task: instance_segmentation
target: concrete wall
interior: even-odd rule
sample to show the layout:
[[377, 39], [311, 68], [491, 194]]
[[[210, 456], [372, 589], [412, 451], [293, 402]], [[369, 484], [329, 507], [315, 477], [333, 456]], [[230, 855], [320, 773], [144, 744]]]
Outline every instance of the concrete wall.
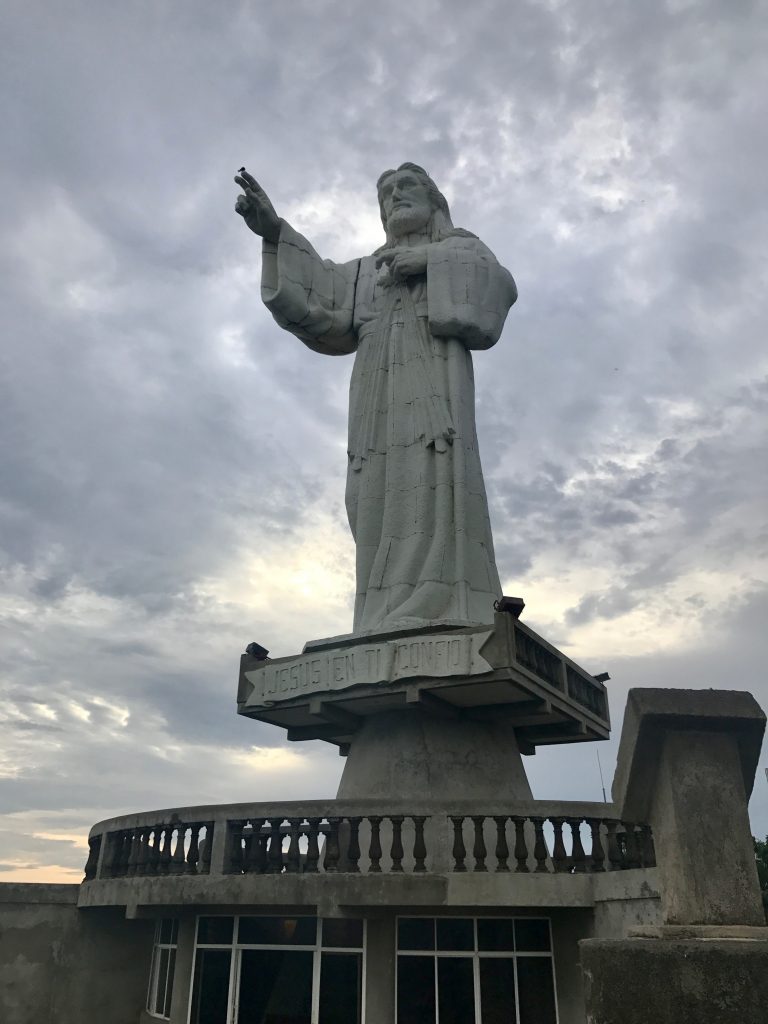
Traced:
[[641, 939], [619, 941], [592, 939], [581, 943], [589, 1024], [705, 1024], [764, 1024], [768, 1016], [768, 941], [728, 940], [685, 941]]
[[78, 885], [0, 884], [0, 1019], [3, 1024], [32, 1024], [39, 1021], [60, 1024], [136, 1024], [145, 1001], [154, 931], [151, 921], [127, 921], [121, 909], [76, 910]]
[[604, 873], [594, 877], [594, 937], [624, 939], [631, 927], [661, 924], [662, 916], [657, 869], [637, 869], [629, 871]]

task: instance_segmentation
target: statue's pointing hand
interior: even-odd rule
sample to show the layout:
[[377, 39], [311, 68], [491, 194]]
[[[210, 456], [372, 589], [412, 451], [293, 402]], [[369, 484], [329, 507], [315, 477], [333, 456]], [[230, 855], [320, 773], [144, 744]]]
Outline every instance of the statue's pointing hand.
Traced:
[[281, 222], [268, 196], [255, 179], [242, 167], [233, 180], [243, 189], [244, 194], [238, 196], [235, 206], [236, 212], [242, 216], [250, 229], [268, 241], [276, 243], [279, 239]]
[[395, 281], [403, 281], [410, 277], [426, 273], [427, 266], [427, 250], [425, 246], [417, 246], [382, 250], [377, 257], [376, 262], [377, 267], [386, 264], [391, 278]]

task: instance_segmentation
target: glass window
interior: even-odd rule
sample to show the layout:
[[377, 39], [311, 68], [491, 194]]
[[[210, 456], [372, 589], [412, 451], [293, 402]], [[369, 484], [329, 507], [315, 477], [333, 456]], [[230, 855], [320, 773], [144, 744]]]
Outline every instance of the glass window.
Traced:
[[278, 917], [241, 917], [239, 921], [238, 944], [275, 945], [315, 945], [317, 936], [317, 919], [313, 917], [282, 918]]
[[435, 950], [435, 920], [431, 918], [400, 918], [398, 922], [398, 949], [403, 950]]
[[198, 921], [197, 940], [198, 944], [213, 945], [231, 945], [233, 936], [233, 925], [234, 919], [230, 917], [223, 917], [214, 916], [210, 917], [200, 917]]
[[155, 939], [150, 970], [147, 1004], [147, 1011], [155, 1017], [169, 1018], [170, 1014], [175, 964], [178, 924], [176, 919], [162, 919], [157, 922], [155, 930]]
[[514, 922], [510, 919], [479, 919], [477, 923], [478, 935], [478, 947], [479, 951], [502, 952], [514, 952]]
[[552, 960], [548, 957], [523, 957], [517, 957], [517, 971], [520, 1024], [552, 1024], [556, 1019], [554, 987], [553, 983]]
[[435, 996], [435, 962], [433, 957], [421, 956], [399, 956], [397, 978], [397, 1024], [432, 1024], [435, 1020], [436, 1007]]
[[549, 921], [541, 918], [438, 918], [403, 918], [398, 920], [397, 985], [397, 1024], [480, 1024], [556, 1024], [556, 1007]]
[[475, 1018], [474, 995], [473, 962], [472, 958], [438, 957], [437, 964], [438, 1003], [440, 1024], [466, 1024]]
[[356, 1024], [361, 1018], [362, 996], [362, 954], [333, 953], [323, 952], [321, 956], [321, 971], [319, 1001], [319, 1024]]
[[437, 918], [436, 923], [437, 949], [443, 951], [455, 951], [474, 950], [475, 945], [474, 938], [474, 920], [469, 918], [447, 919]]
[[231, 950], [205, 949], [197, 949], [195, 964], [190, 1024], [227, 1024], [231, 959]]
[[516, 948], [518, 952], [548, 952], [550, 948], [550, 938], [549, 921], [545, 919], [528, 919], [523, 918], [515, 920], [515, 926]]
[[361, 919], [327, 919], [322, 922], [322, 947], [349, 948], [363, 948], [363, 923]]
[[515, 981], [514, 958], [488, 957], [480, 959], [479, 965], [482, 1024], [516, 1024]]
[[339, 919], [320, 921], [314, 917], [210, 917], [198, 918], [191, 1016], [188, 1024], [309, 1024], [361, 1024], [363, 997], [362, 988], [364, 927], [362, 919]]
[[313, 968], [313, 952], [282, 949], [259, 950], [245, 949], [240, 952], [240, 970], [238, 1024], [311, 1024]]

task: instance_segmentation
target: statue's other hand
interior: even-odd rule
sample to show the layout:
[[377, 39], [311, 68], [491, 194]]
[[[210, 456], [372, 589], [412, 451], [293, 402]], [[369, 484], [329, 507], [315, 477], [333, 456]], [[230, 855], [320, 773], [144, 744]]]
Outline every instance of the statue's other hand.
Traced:
[[268, 196], [255, 179], [244, 169], [233, 179], [243, 189], [244, 194], [238, 196], [235, 205], [236, 212], [241, 215], [250, 229], [258, 235], [271, 242], [277, 242], [279, 238], [281, 222]]
[[383, 250], [377, 257], [377, 267], [386, 262], [391, 278], [396, 281], [403, 281], [410, 277], [426, 273], [427, 266], [427, 246], [418, 246]]

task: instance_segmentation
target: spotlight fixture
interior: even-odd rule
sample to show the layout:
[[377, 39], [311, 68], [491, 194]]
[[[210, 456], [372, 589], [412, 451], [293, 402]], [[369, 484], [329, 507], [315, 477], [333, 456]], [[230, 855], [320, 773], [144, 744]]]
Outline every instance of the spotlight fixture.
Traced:
[[525, 602], [522, 598], [516, 597], [503, 596], [494, 602], [494, 609], [498, 612], [510, 613], [515, 619], [519, 619], [525, 606]]
[[610, 680], [610, 676], [608, 672], [603, 672], [592, 677], [599, 682], [604, 683]]
[[249, 655], [257, 661], [264, 661], [268, 660], [269, 651], [257, 643], [255, 642], [250, 642], [244, 652]]

